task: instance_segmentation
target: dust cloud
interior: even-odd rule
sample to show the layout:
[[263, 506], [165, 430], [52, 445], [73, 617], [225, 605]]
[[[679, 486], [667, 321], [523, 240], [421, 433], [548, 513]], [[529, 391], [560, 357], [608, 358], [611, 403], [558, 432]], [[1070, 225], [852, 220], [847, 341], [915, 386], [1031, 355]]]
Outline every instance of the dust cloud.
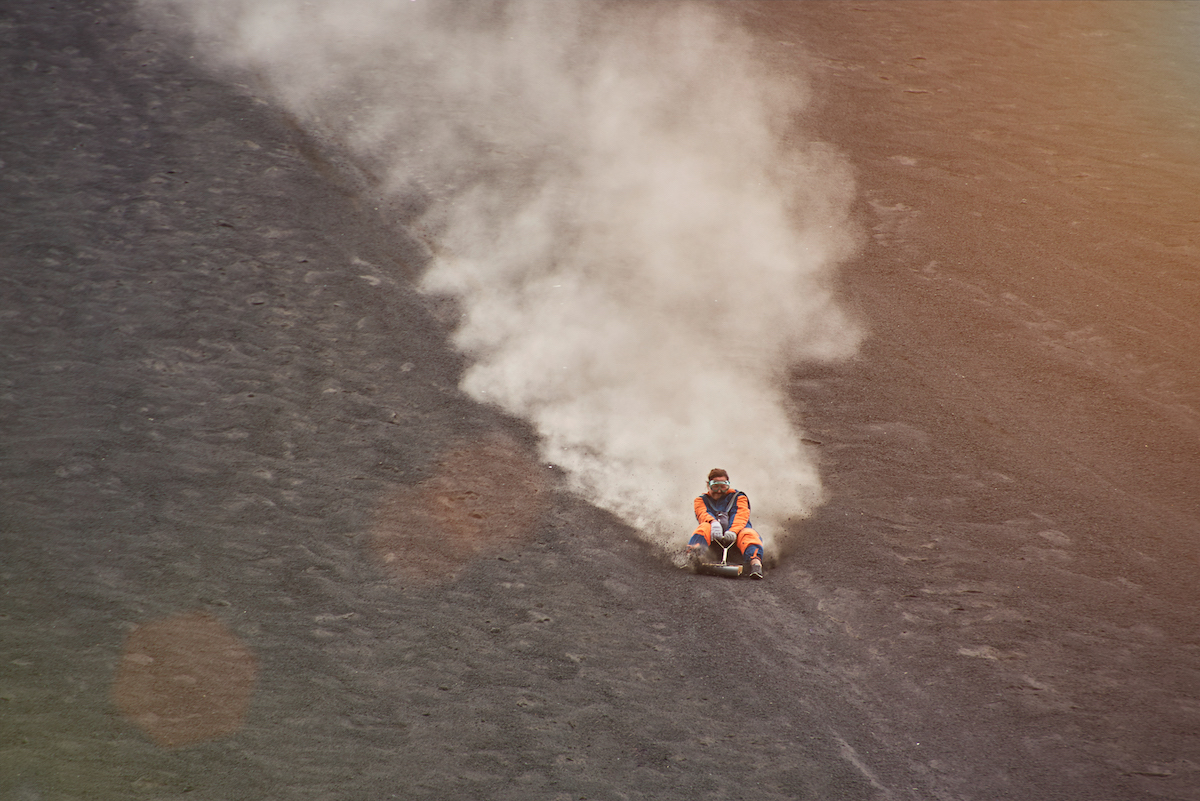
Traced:
[[284, 108], [315, 136], [347, 153], [378, 182], [379, 199], [430, 251], [421, 291], [454, 299], [461, 315], [452, 342], [471, 358], [460, 388], [469, 395], [531, 421], [542, 436], [542, 458], [565, 471], [573, 489], [664, 544], [680, 542], [691, 527], [690, 506], [709, 467], [724, 466], [755, 502], [755, 520], [770, 545], [786, 520], [805, 517], [822, 499], [818, 469], [802, 442], [797, 409], [790, 407], [781, 384], [787, 369], [801, 362], [840, 359], [852, 354], [861, 335], [833, 298], [832, 271], [856, 247], [848, 212], [854, 191], [851, 169], [832, 148], [799, 135], [809, 89], [770, 72], [756, 56], [756, 44], [726, 9], [702, 3], [435, 2], [431, 0], [143, 0], [143, 9], [159, 23], [182, 25], [210, 66]]

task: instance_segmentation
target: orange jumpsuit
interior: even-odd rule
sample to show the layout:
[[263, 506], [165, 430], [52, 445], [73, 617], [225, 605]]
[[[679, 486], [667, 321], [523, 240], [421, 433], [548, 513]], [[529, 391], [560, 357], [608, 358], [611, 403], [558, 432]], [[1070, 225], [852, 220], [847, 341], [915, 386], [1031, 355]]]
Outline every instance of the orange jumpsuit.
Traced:
[[719, 501], [707, 493], [697, 497], [694, 502], [694, 510], [698, 525], [694, 531], [689, 544], [711, 546], [711, 523], [716, 519], [710, 510], [723, 510], [732, 495], [735, 502], [729, 506], [729, 524], [725, 529], [736, 534], [736, 546], [745, 559], [762, 558], [763, 554], [762, 540], [750, 523], [750, 505], [748, 497], [742, 492], [732, 489]]

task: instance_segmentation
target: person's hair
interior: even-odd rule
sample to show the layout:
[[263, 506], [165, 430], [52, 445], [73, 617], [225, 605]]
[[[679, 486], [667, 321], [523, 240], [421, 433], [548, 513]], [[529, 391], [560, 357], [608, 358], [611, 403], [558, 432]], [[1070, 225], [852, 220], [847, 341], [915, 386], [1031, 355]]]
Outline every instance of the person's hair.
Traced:
[[715, 468], [710, 470], [706, 479], [710, 481], [718, 477], [730, 478], [726, 470], [719, 468]]

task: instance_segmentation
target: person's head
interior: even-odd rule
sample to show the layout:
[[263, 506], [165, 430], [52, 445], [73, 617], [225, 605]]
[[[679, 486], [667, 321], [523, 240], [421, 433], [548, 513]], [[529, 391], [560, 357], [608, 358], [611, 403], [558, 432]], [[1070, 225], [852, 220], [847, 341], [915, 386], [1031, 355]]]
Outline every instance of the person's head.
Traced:
[[728, 474], [724, 469], [718, 468], [714, 468], [708, 472], [707, 483], [709, 494], [715, 497], [720, 498], [729, 492], [731, 487]]

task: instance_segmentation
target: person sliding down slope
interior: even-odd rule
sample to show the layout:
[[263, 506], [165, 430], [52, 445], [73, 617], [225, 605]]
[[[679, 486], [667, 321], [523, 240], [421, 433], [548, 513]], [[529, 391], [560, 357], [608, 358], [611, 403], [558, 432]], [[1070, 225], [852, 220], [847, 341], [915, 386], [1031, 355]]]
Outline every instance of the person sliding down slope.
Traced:
[[699, 561], [714, 542], [723, 547], [735, 541], [738, 550], [742, 553], [748, 575], [755, 579], [763, 579], [762, 559], [764, 552], [761, 538], [753, 528], [750, 519], [750, 503], [747, 494], [732, 488], [728, 474], [724, 469], [715, 468], [708, 473], [707, 492], [697, 497], [694, 502], [694, 510], [698, 525], [692, 535], [688, 545], [688, 555], [694, 561]]

